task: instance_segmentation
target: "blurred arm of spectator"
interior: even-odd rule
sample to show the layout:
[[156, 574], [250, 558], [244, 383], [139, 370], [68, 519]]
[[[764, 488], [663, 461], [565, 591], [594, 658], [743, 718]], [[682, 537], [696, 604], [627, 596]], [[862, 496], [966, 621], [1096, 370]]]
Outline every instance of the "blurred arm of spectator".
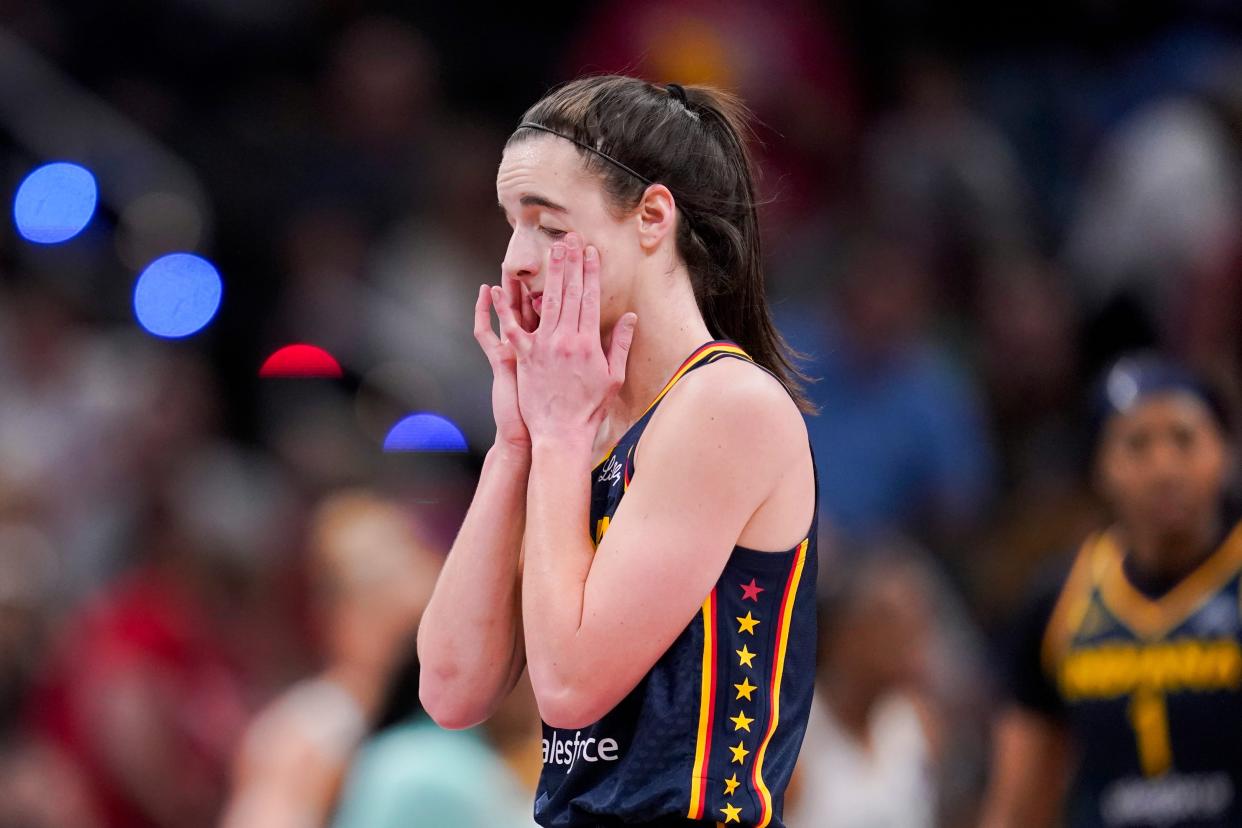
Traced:
[[[331, 693], [335, 688], [326, 684], [319, 686], [304, 686], [290, 691], [252, 723], [243, 742], [236, 770], [236, 786], [223, 826], [263, 826], [267, 828], [314, 828], [321, 825], [330, 812], [349, 756], [365, 730], [366, 723], [359, 710], [346, 698], [335, 703], [324, 697], [317, 703], [310, 695]], [[316, 722], [310, 717], [314, 714], [326, 714], [327, 719]]]
[[1063, 707], [1056, 690], [1044, 669], [1041, 655], [1043, 636], [1057, 598], [1060, 579], [1040, 588], [1020, 616], [1009, 641], [1007, 687], [1009, 698], [999, 712], [994, 728], [990, 782], [982, 810], [981, 828], [1036, 828], [1058, 824], [1063, 811], [1071, 771], [1072, 753], [1068, 731], [1062, 721]]
[[1057, 825], [1065, 798], [1070, 770], [1070, 753], [1068, 736], [1064, 728], [1040, 714], [1012, 705], [1001, 712], [995, 726], [991, 780], [983, 809], [980, 828], [1034, 828]]
[[325, 824], [334, 807], [347, 768], [379, 710], [386, 689], [424, 609], [439, 565], [439, 558], [416, 539], [409, 520], [396, 504], [365, 492], [343, 492], [329, 497], [318, 507], [310, 529], [311, 564], [317, 627], [322, 630], [326, 664], [322, 672], [287, 689], [249, 725], [236, 763], [234, 789], [223, 823], [226, 828], [308, 828]]

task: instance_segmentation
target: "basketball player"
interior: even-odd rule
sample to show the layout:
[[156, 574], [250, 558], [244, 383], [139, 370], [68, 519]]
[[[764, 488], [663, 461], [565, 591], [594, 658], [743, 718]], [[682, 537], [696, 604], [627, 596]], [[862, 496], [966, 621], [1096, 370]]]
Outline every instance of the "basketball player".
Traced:
[[[632, 77], [606, 76], [576, 80], [551, 92], [529, 109], [506, 145], [496, 181], [500, 205], [513, 230], [498, 287], [480, 287], [474, 330], [493, 368], [496, 434], [473, 501], [420, 629], [421, 701], [445, 727], [466, 727], [486, 719], [527, 666], [544, 723], [543, 768], [534, 809], [542, 826], [687, 825], [781, 826], [782, 797], [803, 737], [813, 684], [816, 482], [795, 373], [770, 319], [764, 292], [745, 110], [734, 97], [707, 87], [655, 86]], [[491, 331], [490, 308], [499, 313], [501, 336]]]
[[[1224, 409], [1213, 392], [1182, 367], [1152, 356], [1120, 360], [1105, 378], [1098, 401], [1097, 478], [1116, 523], [1085, 540], [1068, 575], [1035, 601], [1017, 636], [1011, 678], [1012, 702], [998, 720], [992, 782], [983, 823], [988, 828], [1061, 824], [1080, 826], [1242, 826], [1242, 588], [1242, 525], [1226, 503], [1226, 484], [1233, 465]], [[1072, 776], [1074, 792], [1066, 798], [1066, 784]]]

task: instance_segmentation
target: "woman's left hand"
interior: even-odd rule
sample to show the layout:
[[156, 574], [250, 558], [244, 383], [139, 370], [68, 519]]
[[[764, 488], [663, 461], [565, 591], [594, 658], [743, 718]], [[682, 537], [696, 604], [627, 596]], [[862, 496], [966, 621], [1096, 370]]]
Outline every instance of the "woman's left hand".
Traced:
[[538, 327], [532, 332], [525, 331], [508, 303], [499, 294], [494, 297], [503, 337], [512, 343], [517, 357], [518, 406], [534, 445], [549, 440], [584, 442], [589, 450], [603, 417], [605, 403], [621, 388], [637, 318], [635, 313], [625, 313], [613, 328], [607, 355], [604, 351], [600, 331], [600, 264], [598, 250], [591, 246], [583, 247], [580, 236], [570, 232], [563, 242], [556, 242], [550, 250]]

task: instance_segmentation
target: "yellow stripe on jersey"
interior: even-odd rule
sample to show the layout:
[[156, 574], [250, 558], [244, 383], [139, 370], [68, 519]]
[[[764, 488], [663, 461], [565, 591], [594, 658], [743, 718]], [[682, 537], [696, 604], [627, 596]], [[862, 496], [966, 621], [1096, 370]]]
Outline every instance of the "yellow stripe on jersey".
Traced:
[[1094, 585], [1093, 564], [1097, 535], [1092, 535], [1081, 546], [1070, 573], [1053, 609], [1042, 643], [1042, 659], [1045, 670], [1049, 675], [1054, 675], [1057, 663], [1067, 650], [1089, 609]]
[[753, 773], [753, 783], [760, 797], [761, 816], [755, 828], [766, 828], [771, 822], [773, 815], [772, 795], [762, 777], [762, 768], [766, 750], [773, 736], [779, 721], [780, 705], [780, 692], [789, 634], [794, 605], [803, 571], [809, 542], [809, 537], [799, 545], [780, 610], [776, 640], [777, 644], [772, 681], [769, 689], [770, 697], [770, 716], [767, 730], [756, 755]]
[[1100, 596], [1113, 615], [1139, 636], [1150, 640], [1165, 636], [1189, 617], [1224, 586], [1242, 567], [1242, 523], [1238, 524], [1218, 549], [1168, 592], [1158, 598], [1149, 598], [1133, 586], [1125, 575], [1123, 568], [1124, 553], [1114, 531], [1106, 532], [1099, 544], [1101, 560], [1098, 581]]
[[710, 761], [710, 739], [715, 700], [716, 660], [717, 639], [716, 632], [716, 591], [714, 587], [702, 606], [702, 615], [704, 635], [703, 643], [700, 709], [694, 763], [690, 782], [691, 786], [688, 819], [701, 819], [704, 815], [707, 792], [707, 768]]

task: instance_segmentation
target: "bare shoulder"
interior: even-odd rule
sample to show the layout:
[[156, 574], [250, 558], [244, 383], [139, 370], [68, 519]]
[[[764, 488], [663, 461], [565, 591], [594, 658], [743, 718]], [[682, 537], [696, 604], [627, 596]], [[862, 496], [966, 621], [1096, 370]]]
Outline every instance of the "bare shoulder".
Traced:
[[781, 464], [807, 453], [807, 429], [802, 414], [788, 391], [778, 379], [753, 363], [739, 359], [725, 358], [686, 374], [671, 390], [653, 418], [651, 429], [659, 441], [692, 439], [695, 434], [718, 442], [728, 440], [728, 448], [747, 456]]

